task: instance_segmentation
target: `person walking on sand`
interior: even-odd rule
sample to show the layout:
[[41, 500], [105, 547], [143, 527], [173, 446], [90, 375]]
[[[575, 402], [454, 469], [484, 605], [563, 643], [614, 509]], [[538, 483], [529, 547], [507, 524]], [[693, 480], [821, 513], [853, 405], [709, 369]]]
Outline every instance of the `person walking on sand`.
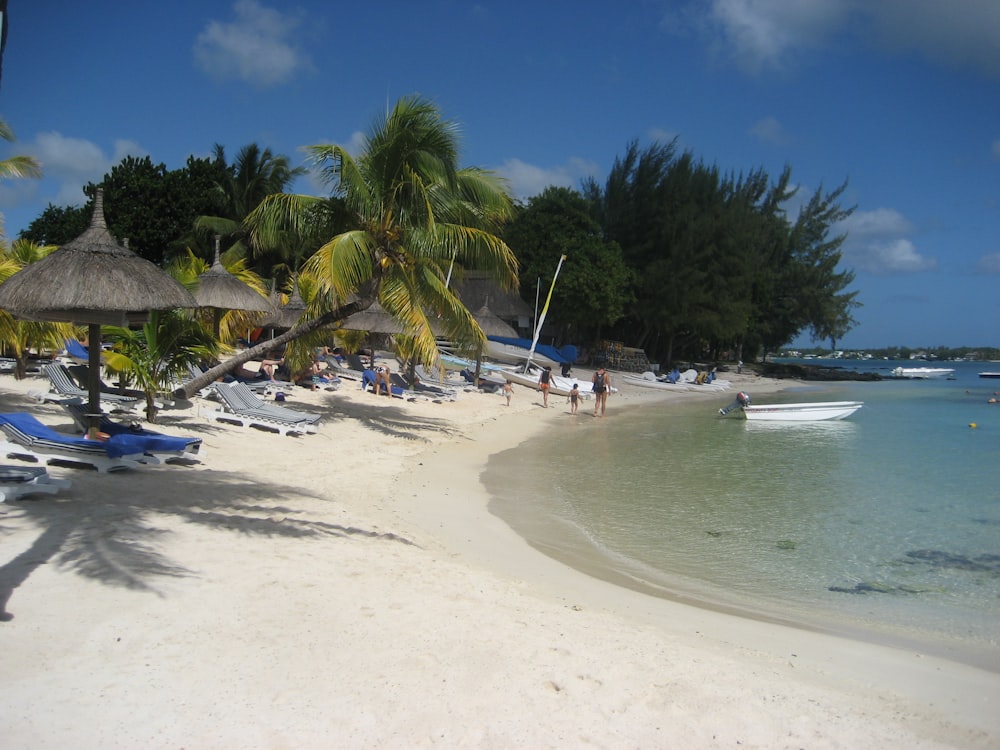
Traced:
[[578, 410], [579, 394], [579, 388], [577, 383], [573, 383], [572, 388], [569, 393], [569, 399], [571, 406], [571, 414], [577, 414]]
[[604, 367], [600, 367], [594, 374], [592, 381], [593, 385], [593, 391], [595, 395], [595, 403], [594, 416], [598, 416], [598, 410], [600, 410], [600, 416], [604, 418], [605, 414], [607, 396], [611, 387], [610, 378]]
[[543, 407], [548, 408], [548, 399], [552, 375], [550, 366], [545, 366], [539, 377], [539, 387], [543, 395]]
[[506, 406], [510, 406], [513, 390], [512, 385], [510, 381], [506, 381], [503, 386], [502, 391], [506, 401]]

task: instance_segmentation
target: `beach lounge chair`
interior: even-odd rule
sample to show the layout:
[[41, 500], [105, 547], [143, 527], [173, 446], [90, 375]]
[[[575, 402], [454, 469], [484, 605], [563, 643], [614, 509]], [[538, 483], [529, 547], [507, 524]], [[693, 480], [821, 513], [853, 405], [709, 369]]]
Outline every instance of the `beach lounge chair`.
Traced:
[[89, 354], [88, 349], [83, 343], [73, 338], [64, 340], [65, 352], [65, 357], [74, 362], [80, 364], [87, 364], [89, 360]]
[[54, 494], [63, 488], [69, 488], [71, 484], [70, 480], [57, 479], [50, 476], [45, 467], [23, 467], [7, 465], [0, 465], [0, 503], [13, 500], [17, 500], [26, 495], [37, 494]]
[[23, 413], [0, 414], [0, 452], [7, 457], [25, 457], [43, 464], [59, 461], [91, 465], [101, 473], [140, 467], [143, 462], [143, 453], [135, 444], [114, 435], [106, 441], [69, 436], [58, 432], [40, 422], [30, 414]]
[[[145, 429], [136, 424], [125, 424], [113, 421], [103, 414], [99, 427], [100, 432], [110, 436], [118, 436], [122, 443], [129, 442], [148, 459], [143, 463], [166, 463], [173, 460], [199, 461], [203, 439], [172, 436]], [[79, 402], [62, 402], [63, 406], [81, 429], [85, 432], [89, 428], [87, 404]]]
[[221, 409], [202, 408], [201, 415], [213, 421], [233, 422], [246, 427], [253, 426], [276, 431], [283, 435], [315, 433], [317, 429], [316, 424], [322, 416], [262, 401], [245, 384], [238, 382], [231, 383], [215, 383], [214, 388], [222, 405]]
[[[98, 379], [103, 399], [106, 395], [117, 396], [122, 396], [135, 399], [138, 401], [144, 401], [146, 395], [141, 390], [121, 388], [112, 386], [99, 377]], [[80, 388], [85, 390], [89, 377], [89, 366], [85, 364], [72, 364], [65, 367], [74, 381]]]
[[[40, 401], [60, 402], [68, 400], [88, 400], [90, 394], [75, 381], [66, 366], [60, 363], [52, 363], [44, 366], [43, 370], [50, 382], [51, 388], [48, 394], [41, 394]], [[102, 389], [101, 398], [102, 409], [109, 409], [132, 410], [140, 404], [140, 399], [134, 396], [120, 394], [113, 392], [106, 393]]]

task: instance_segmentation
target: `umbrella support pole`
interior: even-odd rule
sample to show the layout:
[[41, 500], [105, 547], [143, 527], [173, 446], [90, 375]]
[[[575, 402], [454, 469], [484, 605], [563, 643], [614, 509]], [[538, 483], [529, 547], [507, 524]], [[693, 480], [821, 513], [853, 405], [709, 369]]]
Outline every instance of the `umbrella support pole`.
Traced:
[[87, 438], [94, 440], [98, 439], [101, 418], [100, 399], [101, 388], [100, 384], [101, 376], [100, 368], [101, 358], [101, 326], [97, 324], [89, 324], [88, 331], [88, 395], [89, 401], [87, 418], [88, 422]]

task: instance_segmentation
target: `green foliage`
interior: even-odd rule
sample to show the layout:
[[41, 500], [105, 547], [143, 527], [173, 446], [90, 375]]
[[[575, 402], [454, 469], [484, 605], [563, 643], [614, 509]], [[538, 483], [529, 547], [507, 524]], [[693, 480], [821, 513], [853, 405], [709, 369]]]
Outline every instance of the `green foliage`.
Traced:
[[547, 291], [561, 255], [567, 256], [553, 294], [552, 305], [546, 320], [561, 331], [560, 340], [576, 340], [599, 337], [601, 329], [613, 325], [624, 316], [626, 307], [633, 299], [633, 279], [617, 244], [604, 239], [600, 227], [590, 214], [589, 205], [582, 195], [570, 189], [552, 187], [527, 202], [504, 231], [504, 237], [517, 254], [520, 264], [521, 294], [526, 299], [534, 297], [538, 279]]
[[[75, 335], [73, 326], [68, 323], [29, 321], [16, 318], [5, 310], [0, 310], [0, 346], [5, 354], [15, 359], [15, 377], [20, 380], [26, 377], [28, 358], [32, 351], [62, 350], [65, 339]], [[53, 246], [43, 246], [19, 238], [12, 243], [0, 242], [0, 283], [30, 264], [46, 256], [57, 248]]]
[[92, 212], [90, 207], [59, 207], [49, 204], [39, 217], [33, 220], [26, 229], [19, 234], [20, 238], [39, 244], [60, 246], [69, 242], [76, 238], [86, 230], [90, 223]]
[[157, 411], [155, 400], [157, 395], [169, 391], [178, 382], [188, 377], [188, 365], [216, 358], [218, 354], [217, 344], [210, 329], [180, 311], [152, 311], [148, 322], [138, 329], [106, 327], [103, 334], [112, 345], [112, 350], [105, 354], [105, 363], [109, 371], [119, 374], [125, 383], [135, 386], [144, 392], [146, 399], [146, 417], [151, 422], [155, 421]]
[[606, 237], [618, 243], [634, 278], [634, 304], [612, 333], [614, 337], [643, 348], [661, 362], [671, 362], [675, 355], [714, 358], [723, 347], [741, 358], [785, 342], [807, 328], [816, 336], [840, 338], [855, 324], [850, 311], [858, 306], [855, 292], [845, 291], [854, 280], [853, 272], [838, 270], [842, 237], [828, 238], [832, 226], [852, 213], [837, 204], [845, 186], [826, 194], [819, 189], [792, 224], [786, 219], [783, 207], [792, 196], [789, 168], [773, 183], [762, 169], [732, 176], [696, 161], [690, 153], [678, 154], [674, 141], [641, 149], [633, 142], [615, 163], [603, 187], [591, 179], [583, 188]]

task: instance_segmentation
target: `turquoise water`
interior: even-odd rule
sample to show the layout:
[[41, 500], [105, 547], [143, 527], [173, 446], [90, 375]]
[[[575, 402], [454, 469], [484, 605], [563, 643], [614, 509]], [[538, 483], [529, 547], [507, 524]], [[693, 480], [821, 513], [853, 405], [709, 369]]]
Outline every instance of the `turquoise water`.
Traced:
[[[986, 402], [1000, 382], [977, 378], [977, 371], [1000, 368], [971, 363], [948, 363], [957, 369], [955, 380], [822, 383], [753, 399], [758, 403], [815, 400], [863, 400], [866, 407], [843, 422], [767, 425], [716, 414], [734, 395], [726, 392], [715, 399], [627, 408], [611, 402], [607, 419], [568, 415], [540, 437], [492, 459], [483, 477], [492, 497], [491, 509], [540, 549], [600, 577], [652, 593], [882, 641], [920, 645], [932, 651], [1000, 668], [1000, 405]], [[899, 363], [875, 362], [868, 368], [888, 370]]]

